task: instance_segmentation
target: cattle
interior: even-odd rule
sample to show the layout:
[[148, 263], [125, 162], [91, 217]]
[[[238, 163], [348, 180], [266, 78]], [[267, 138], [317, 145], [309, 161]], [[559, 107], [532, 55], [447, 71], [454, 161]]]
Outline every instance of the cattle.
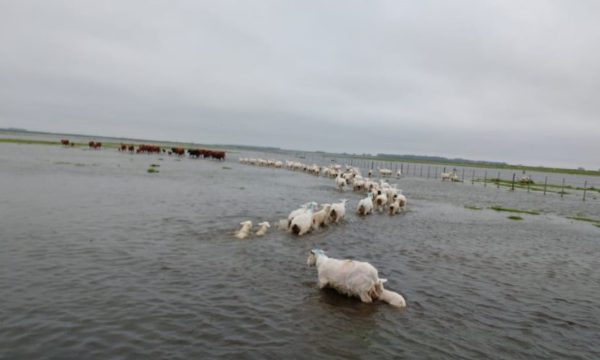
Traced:
[[182, 156], [185, 155], [185, 149], [183, 148], [179, 148], [173, 147], [175, 148], [171, 148], [172, 153], [178, 155], [178, 156]]
[[70, 142], [68, 139], [61, 139], [60, 142], [61, 140], [61, 144], [65, 146], [69, 146]]
[[88, 143], [90, 149], [100, 149], [102, 147], [102, 143], [98, 142], [90, 141], [89, 144]]
[[139, 146], [138, 144], [138, 149], [135, 151], [138, 153], [146, 153], [150, 154], [153, 153], [157, 153], [157, 154], [161, 152], [161, 148], [159, 146], [153, 145], [140, 144]]
[[201, 153], [199, 149], [188, 149], [187, 151], [190, 157], [200, 158]]

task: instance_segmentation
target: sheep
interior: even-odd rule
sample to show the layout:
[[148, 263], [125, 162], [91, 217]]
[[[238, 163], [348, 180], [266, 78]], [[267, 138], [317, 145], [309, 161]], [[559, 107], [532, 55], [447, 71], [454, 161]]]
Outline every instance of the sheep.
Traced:
[[341, 173], [336, 177], [335, 182], [337, 187], [340, 191], [344, 191], [344, 187], [347, 185], [346, 180], [344, 177], [342, 177]]
[[375, 205], [379, 212], [380, 211], [381, 212], [383, 208], [383, 207], [387, 205], [388, 199], [386, 193], [380, 190], [380, 192], [379, 190], [375, 199]]
[[368, 193], [367, 197], [363, 199], [360, 200], [357, 207], [357, 213], [360, 215], [367, 215], [372, 213], [373, 208], [372, 193]]
[[331, 209], [329, 213], [329, 217], [331, 221], [336, 223], [340, 220], [344, 218], [346, 210], [345, 207], [347, 201], [346, 199], [342, 199], [339, 203], [335, 203], [331, 205]]
[[384, 289], [383, 284], [388, 280], [379, 278], [377, 269], [367, 262], [352, 260], [340, 260], [327, 257], [323, 251], [319, 249], [314, 249], [310, 251], [307, 261], [307, 266], [316, 266], [318, 274], [318, 285], [320, 289], [327, 287], [333, 288], [340, 293], [352, 297], [359, 297], [363, 303], [370, 303], [376, 300], [381, 300], [400, 308], [406, 307], [406, 302], [402, 295], [392, 291]]
[[303, 204], [300, 208], [293, 211], [288, 215], [288, 228], [292, 227], [291, 226], [291, 223], [294, 217], [295, 217], [304, 213], [309, 205], [316, 207], [317, 205], [317, 203], [313, 202], [308, 202], [310, 203]]
[[262, 222], [257, 225], [260, 227], [256, 233], [257, 236], [261, 236], [265, 235], [270, 227], [270, 223], [266, 221]]
[[392, 172], [390, 169], [388, 169], [382, 168], [384, 169], [379, 169], [380, 176], [386, 177], [391, 176]]
[[312, 214], [312, 225], [314, 229], [316, 229], [326, 224], [329, 213], [331, 209], [331, 204], [322, 204], [322, 209]]
[[241, 222], [240, 224], [242, 227], [235, 233], [235, 237], [239, 239], [243, 239], [249, 236], [250, 233], [252, 228], [252, 222], [248, 220], [248, 221]]
[[313, 209], [316, 206], [315, 203], [309, 203], [305, 211], [302, 213], [294, 217], [291, 221], [290, 228], [291, 232], [299, 236], [303, 235], [311, 230], [312, 221]]
[[396, 177], [399, 178], [402, 176], [402, 172], [401, 169], [398, 169], [396, 173]]

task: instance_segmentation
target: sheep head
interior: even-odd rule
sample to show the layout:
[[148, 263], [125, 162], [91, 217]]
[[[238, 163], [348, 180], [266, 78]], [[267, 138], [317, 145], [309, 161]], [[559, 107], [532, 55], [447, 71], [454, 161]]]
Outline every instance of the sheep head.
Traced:
[[325, 255], [323, 251], [324, 250], [316, 249], [312, 249], [309, 253], [309, 255], [307, 259], [307, 265], [310, 266], [315, 266], [317, 261], [318, 256], [323, 256]]

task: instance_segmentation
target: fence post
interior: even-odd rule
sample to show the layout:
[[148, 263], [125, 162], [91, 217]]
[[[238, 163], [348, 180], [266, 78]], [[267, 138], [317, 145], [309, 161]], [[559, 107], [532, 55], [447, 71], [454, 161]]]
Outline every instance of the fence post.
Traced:
[[516, 174], [514, 173], [513, 172], [512, 183], [511, 191], [514, 191], [515, 181]]
[[410, 175], [409, 171], [410, 169], [410, 165], [411, 164], [407, 163], [407, 167], [406, 174], [408, 177]]
[[544, 188], [544, 195], [546, 195], [547, 184], [547, 180], [548, 178], [546, 175], [545, 179]]
[[462, 172], [462, 180], [461, 178], [463, 185], [464, 183], [464, 176], [465, 170], [463, 167]]
[[430, 175], [430, 165], [428, 165], [427, 174], [427, 179], [429, 179]]
[[419, 177], [422, 177], [423, 170], [423, 166], [421, 163], [420, 169], [420, 173]]
[[561, 194], [561, 198], [563, 198], [564, 194], [564, 190], [565, 180], [563, 177], [562, 181]]
[[584, 184], [584, 188], [583, 197], [582, 201], [585, 201], [586, 199], [587, 183], [587, 179]]
[[528, 194], [530, 191], [530, 187], [531, 181], [528, 181], [527, 185], [528, 185], [527, 190]]
[[438, 170], [437, 166], [434, 168], [435, 172], [434, 178], [436, 178], [436, 180], [438, 176], [437, 175], [437, 170]]
[[473, 168], [472, 173], [472, 186], [474, 183], [475, 171]]
[[484, 173], [484, 187], [488, 186], [487, 185], [487, 169]]
[[372, 170], [374, 165], [374, 161], [372, 159], [371, 164], [371, 170]]

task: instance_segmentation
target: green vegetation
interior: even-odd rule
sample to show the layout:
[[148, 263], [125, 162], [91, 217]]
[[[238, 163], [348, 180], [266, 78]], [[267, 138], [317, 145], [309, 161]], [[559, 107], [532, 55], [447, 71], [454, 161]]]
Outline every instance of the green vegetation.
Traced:
[[150, 173], [159, 173], [159, 171], [152, 167], [151, 167], [147, 169], [147, 172]]
[[40, 145], [61, 145], [59, 141], [37, 140], [22, 139], [4, 138], [0, 138], [0, 143], [7, 143], [22, 144], [26, 144], [31, 145], [29, 144]]
[[223, 166], [222, 169], [227, 170], [231, 170], [231, 167]]
[[508, 216], [508, 219], [520, 221], [521, 220], [523, 220], [523, 218], [519, 216], [511, 215], [512, 216]]
[[160, 167], [160, 165], [158, 164], [151, 164], [150, 167], [153, 168]]
[[509, 208], [505, 208], [498, 206], [493, 206], [489, 208], [491, 209], [500, 212], [508, 212], [526, 214], [534, 215], [538, 215], [541, 213], [537, 211], [525, 210], [515, 209]]
[[600, 227], [600, 219], [595, 219], [579, 216], [573, 216], [571, 217], [566, 217], [569, 219], [574, 220], [591, 223], [592, 224], [598, 227]]
[[475, 206], [469, 205], [465, 205], [464, 208], [472, 210], [481, 210], [484, 208]]

